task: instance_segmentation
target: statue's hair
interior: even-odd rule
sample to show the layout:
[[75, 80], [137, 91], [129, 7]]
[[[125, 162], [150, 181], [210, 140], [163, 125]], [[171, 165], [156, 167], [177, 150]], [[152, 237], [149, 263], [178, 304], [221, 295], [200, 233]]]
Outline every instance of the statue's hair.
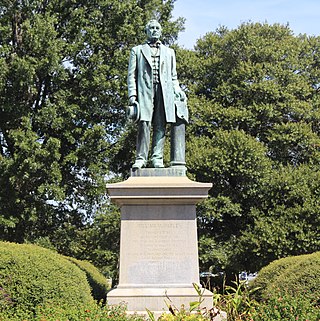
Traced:
[[145, 27], [145, 31], [146, 33], [148, 29], [150, 25], [150, 24], [156, 22], [158, 25], [159, 23], [160, 29], [161, 31], [162, 29], [162, 28], [159, 22], [155, 19], [150, 19], [152, 20], [149, 20]]

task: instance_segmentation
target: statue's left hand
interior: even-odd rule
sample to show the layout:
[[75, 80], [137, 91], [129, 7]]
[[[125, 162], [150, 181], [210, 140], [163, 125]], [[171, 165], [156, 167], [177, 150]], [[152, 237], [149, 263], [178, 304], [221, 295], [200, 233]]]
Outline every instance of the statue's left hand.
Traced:
[[185, 92], [181, 91], [180, 94], [180, 101], [186, 101], [187, 99]]
[[175, 96], [176, 100], [185, 101], [186, 99], [186, 94], [181, 90], [177, 92], [176, 91]]

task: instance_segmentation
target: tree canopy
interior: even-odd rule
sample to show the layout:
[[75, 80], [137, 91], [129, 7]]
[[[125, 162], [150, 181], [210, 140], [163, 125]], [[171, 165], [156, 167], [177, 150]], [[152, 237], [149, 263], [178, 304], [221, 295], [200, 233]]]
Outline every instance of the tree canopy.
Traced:
[[4, 0], [0, 6], [0, 239], [18, 242], [33, 242], [57, 249], [64, 254], [93, 261], [108, 274], [113, 275], [117, 265], [119, 210], [107, 203], [104, 183], [126, 177], [134, 156], [135, 127], [125, 125], [125, 106], [127, 102], [126, 75], [130, 47], [145, 41], [144, 26], [150, 18], [158, 18], [163, 28], [163, 42], [176, 48], [179, 81], [188, 96], [190, 123], [187, 129], [187, 160], [188, 174], [192, 179], [213, 183], [209, 199], [197, 207], [201, 270], [209, 269], [238, 271], [244, 269], [255, 271], [273, 259], [320, 250], [319, 226], [320, 156], [320, 37], [293, 34], [288, 26], [263, 23], [244, 23], [234, 30], [221, 27], [199, 39], [193, 51], [180, 48], [176, 43], [178, 32], [183, 29], [183, 19], [171, 20], [175, 0], [94, 0], [30, 1]]
[[35, 0], [29, 1], [7, 0], [0, 4], [0, 234], [2, 239], [22, 242], [56, 234], [59, 229], [67, 229], [69, 225], [79, 229], [105, 201], [105, 177], [119, 174], [112, 172], [111, 160], [116, 151], [115, 144], [123, 133], [124, 117], [126, 101], [126, 75], [129, 50], [133, 45], [144, 40], [144, 26], [150, 18], [155, 17], [160, 20], [163, 26], [164, 41], [170, 44], [175, 40], [184, 20], [170, 21], [174, 1], [127, 0], [123, 1], [103, 0], [87, 1], [53, 0], [45, 1]]
[[193, 61], [192, 67], [188, 71], [187, 64], [181, 64], [188, 72], [182, 71], [184, 85], [189, 93], [189, 104], [191, 112], [187, 150], [188, 168], [193, 177], [199, 180], [213, 183], [209, 199], [199, 207], [199, 230], [202, 268], [229, 269], [236, 271], [243, 269], [256, 271], [269, 262], [280, 257], [308, 253], [319, 250], [320, 240], [318, 233], [319, 223], [319, 191], [320, 134], [319, 130], [320, 118], [320, 59], [320, 38], [303, 35], [295, 36], [288, 26], [256, 23], [244, 23], [236, 30], [220, 28], [198, 40], [194, 50], [190, 52], [182, 51], [177, 56], [186, 61]]

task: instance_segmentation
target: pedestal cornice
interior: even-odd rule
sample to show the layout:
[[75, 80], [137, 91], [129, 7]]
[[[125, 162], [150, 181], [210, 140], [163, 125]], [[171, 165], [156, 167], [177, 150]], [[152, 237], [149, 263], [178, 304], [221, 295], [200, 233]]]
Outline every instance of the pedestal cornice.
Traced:
[[[212, 183], [201, 183], [192, 181], [186, 176], [161, 176], [161, 170], [157, 169], [158, 176], [153, 176], [149, 175], [151, 171], [144, 169], [146, 176], [135, 175], [122, 182], [110, 184], [107, 184], [108, 193], [112, 201], [118, 205], [143, 204], [147, 205], [156, 204], [195, 204], [208, 197], [208, 190], [212, 187]], [[163, 173], [167, 173], [166, 169], [163, 169]]]

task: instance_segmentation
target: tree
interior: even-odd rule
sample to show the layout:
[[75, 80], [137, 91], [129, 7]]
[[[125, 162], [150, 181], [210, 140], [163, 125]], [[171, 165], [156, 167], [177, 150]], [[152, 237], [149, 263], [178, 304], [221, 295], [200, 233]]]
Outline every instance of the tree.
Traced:
[[188, 128], [187, 158], [189, 175], [197, 180], [214, 183], [208, 200], [198, 207], [201, 268], [238, 271], [244, 269], [255, 271], [274, 259], [289, 255], [308, 253], [319, 250], [320, 242], [316, 230], [319, 225], [317, 200], [319, 181], [317, 170], [319, 164], [320, 138], [319, 126], [320, 97], [319, 93], [320, 75], [319, 61], [320, 37], [294, 36], [289, 27], [276, 24], [245, 23], [231, 31], [223, 27], [214, 32], [210, 32], [198, 41], [193, 51], [181, 50], [177, 52], [177, 60], [182, 59], [189, 64], [182, 63], [183, 70], [178, 70], [181, 82], [188, 92], [191, 123]]
[[320, 185], [320, 173], [317, 169], [307, 165], [302, 165], [297, 167], [287, 166], [273, 172], [268, 181], [265, 185], [262, 198], [263, 202], [258, 206], [252, 208], [250, 213], [255, 223], [247, 227], [239, 238], [233, 254], [239, 264], [246, 267], [250, 270], [256, 270], [279, 258], [291, 256], [298, 252], [300, 254], [316, 252], [320, 247], [319, 229], [320, 223], [320, 218], [318, 214], [320, 209], [319, 197]]
[[166, 1], [135, 0], [117, 1], [109, 0], [87, 1], [53, 0], [46, 1], [34, 0], [30, 1], [6, 0], [0, 6], [0, 234], [2, 239], [19, 242], [49, 236], [53, 241], [62, 229], [82, 229], [86, 223], [105, 201], [105, 177], [119, 174], [111, 172], [117, 166], [109, 166], [117, 143], [124, 131], [124, 107], [126, 103], [126, 75], [129, 50], [133, 45], [142, 41], [146, 22], [156, 15], [163, 25], [164, 40], [169, 43], [174, 42], [184, 20], [170, 21], [174, 0]]

